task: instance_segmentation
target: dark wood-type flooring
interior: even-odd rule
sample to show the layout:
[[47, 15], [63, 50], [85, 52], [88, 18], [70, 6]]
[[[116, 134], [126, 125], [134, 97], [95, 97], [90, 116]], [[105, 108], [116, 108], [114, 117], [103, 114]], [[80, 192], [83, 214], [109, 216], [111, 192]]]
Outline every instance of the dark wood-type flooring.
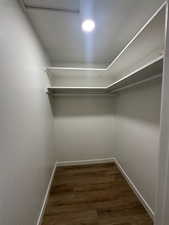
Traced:
[[58, 168], [56, 171], [53, 183], [47, 205], [42, 225], [153, 225], [152, 221], [139, 201], [127, 183], [114, 163], [106, 164], [80, 166], [73, 166]]

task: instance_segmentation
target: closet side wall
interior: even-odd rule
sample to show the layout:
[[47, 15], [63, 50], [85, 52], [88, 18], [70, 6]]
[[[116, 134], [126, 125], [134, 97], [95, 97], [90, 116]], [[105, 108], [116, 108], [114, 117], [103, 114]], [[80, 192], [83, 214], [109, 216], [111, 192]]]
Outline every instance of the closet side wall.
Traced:
[[1, 145], [0, 152], [0, 224], [7, 225], [36, 225], [37, 221], [44, 198], [52, 169], [54, 165], [53, 148], [53, 127], [52, 114], [48, 98], [45, 92], [45, 88], [48, 84], [48, 80], [46, 75], [43, 71], [48, 61], [37, 38], [19, 4], [17, 0], [1, 0], [0, 3], [0, 84], [0, 141]]
[[57, 97], [53, 98], [52, 103], [53, 107], [55, 130], [55, 136], [57, 159], [60, 161], [69, 161], [90, 160], [97, 159], [110, 158], [114, 156], [114, 151], [115, 149], [113, 137], [114, 135], [114, 129], [112, 125], [115, 121], [115, 103], [113, 97], [94, 96], [96, 97], [88, 96], [66, 96], [64, 97]]
[[119, 162], [126, 173], [153, 211], [154, 211], [155, 207], [155, 196], [157, 180], [158, 155], [159, 149], [160, 118], [161, 90], [161, 80], [154, 80], [138, 86], [122, 91], [119, 95], [117, 99], [116, 126], [116, 155]]

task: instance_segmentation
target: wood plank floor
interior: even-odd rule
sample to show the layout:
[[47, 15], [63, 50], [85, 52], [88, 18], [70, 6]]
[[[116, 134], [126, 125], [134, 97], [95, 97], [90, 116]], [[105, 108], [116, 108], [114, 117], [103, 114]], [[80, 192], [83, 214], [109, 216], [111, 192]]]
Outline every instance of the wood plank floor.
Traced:
[[74, 166], [58, 168], [56, 171], [53, 183], [47, 205], [42, 225], [152, 225], [153, 223], [143, 207], [124, 179], [120, 172], [114, 163], [108, 163], [110, 164], [105, 164], [82, 166]]

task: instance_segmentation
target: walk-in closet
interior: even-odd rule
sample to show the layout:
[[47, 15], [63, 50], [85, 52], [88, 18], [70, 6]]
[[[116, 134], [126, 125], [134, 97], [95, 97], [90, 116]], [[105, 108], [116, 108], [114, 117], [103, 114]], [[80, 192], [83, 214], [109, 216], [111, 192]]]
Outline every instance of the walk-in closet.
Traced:
[[168, 1], [158, 0], [103, 0], [0, 0], [0, 22], [1, 26], [0, 39], [0, 141], [0, 225], [153, 225], [167, 225], [169, 220], [168, 212], [169, 200], [169, 152], [168, 148], [169, 128], [169, 45], [168, 22]]

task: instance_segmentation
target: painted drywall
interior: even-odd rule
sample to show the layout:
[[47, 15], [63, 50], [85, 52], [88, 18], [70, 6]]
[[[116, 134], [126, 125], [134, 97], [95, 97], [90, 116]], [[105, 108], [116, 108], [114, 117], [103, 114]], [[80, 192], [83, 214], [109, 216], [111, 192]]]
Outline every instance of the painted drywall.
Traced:
[[159, 146], [160, 120], [160, 113], [161, 91], [161, 80], [154, 80], [138, 86], [122, 91], [117, 98], [116, 121], [116, 132], [115, 136], [116, 144], [116, 156], [122, 167], [139, 191], [145, 200], [154, 212], [155, 206], [155, 200], [157, 177], [158, 158]]
[[39, 215], [52, 168], [54, 163], [52, 137], [52, 114], [48, 98], [45, 92], [45, 88], [48, 84], [48, 80], [46, 75], [43, 71], [48, 61], [34, 32], [22, 10], [16, 0], [1, 0], [0, 3], [0, 84], [0, 141], [1, 145], [0, 152], [0, 224], [7, 225], [35, 225]]
[[88, 96], [64, 96], [60, 97], [56, 97], [51, 100], [52, 102], [54, 119], [55, 133], [56, 150], [57, 154], [56, 158], [60, 161], [70, 161], [83, 160], [105, 158], [113, 157], [114, 146], [113, 135], [113, 129], [115, 106], [112, 97], [94, 96], [96, 97]]
[[[159, 176], [158, 182], [157, 195], [156, 214], [155, 221], [155, 225], [163, 225], [168, 224], [169, 219], [169, 215], [168, 211], [169, 207], [169, 18], [167, 14], [166, 38], [166, 45], [165, 54], [164, 67], [163, 78], [162, 93], [161, 116], [160, 143], [159, 163], [158, 174], [158, 178]], [[167, 1], [168, 3], [169, 5], [169, 1]]]

